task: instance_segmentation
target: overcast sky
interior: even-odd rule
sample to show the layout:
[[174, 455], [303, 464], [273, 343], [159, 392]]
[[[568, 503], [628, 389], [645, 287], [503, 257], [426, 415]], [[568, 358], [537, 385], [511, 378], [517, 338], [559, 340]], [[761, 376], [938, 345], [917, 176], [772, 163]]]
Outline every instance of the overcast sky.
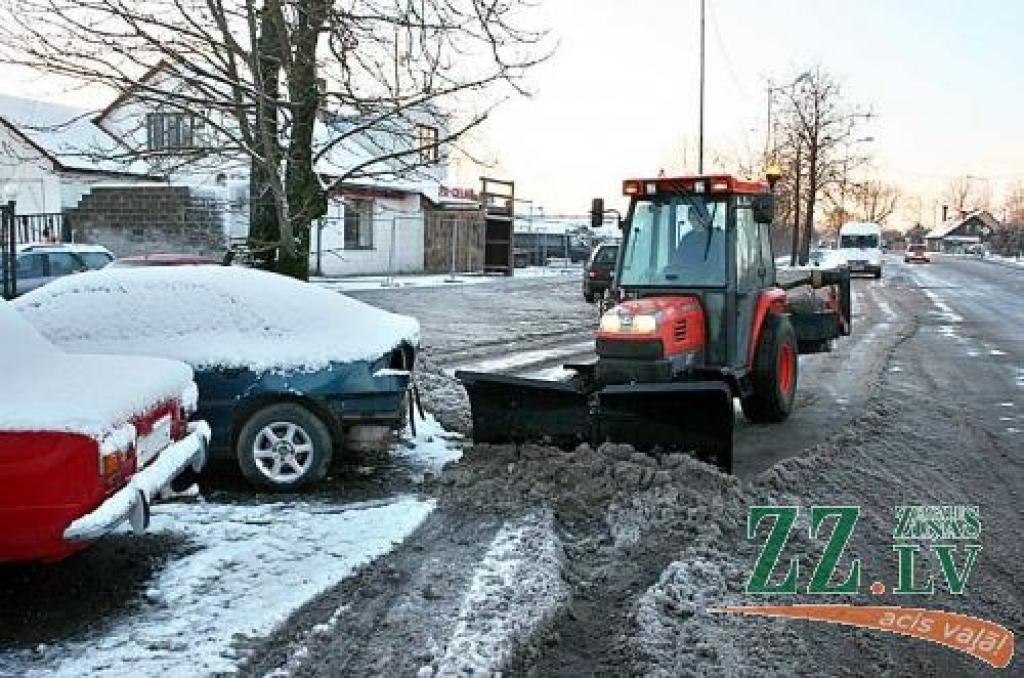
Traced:
[[[955, 175], [972, 175], [987, 183], [997, 200], [1009, 182], [1024, 180], [1024, 39], [1024, 1], [1012, 0], [708, 0], [706, 169], [716, 169], [712, 161], [715, 150], [733, 158], [765, 145], [767, 78], [782, 82], [810, 67], [820, 66], [840, 78], [850, 101], [872, 108], [878, 117], [864, 133], [872, 137], [877, 177], [898, 184], [908, 196], [921, 198], [921, 208], [904, 209], [899, 218], [932, 223], [947, 181]], [[538, 0], [541, 4], [530, 22], [548, 26], [560, 43], [556, 56], [533, 72], [533, 98], [510, 101], [497, 111], [478, 135], [483, 150], [501, 164], [487, 173], [516, 180], [518, 196], [531, 199], [549, 214], [583, 214], [592, 196], [617, 197], [623, 177], [696, 169], [699, 0]], [[70, 104], [103, 106], [86, 92], [60, 96], [41, 90], [40, 80], [13, 81], [0, 63], [6, 93], [59, 98]], [[476, 188], [480, 169], [466, 166], [453, 175], [451, 184]]]
[[[997, 198], [1009, 181], [1024, 180], [1024, 39], [1024, 3], [1016, 0], [708, 0], [706, 146], [732, 155], [765, 145], [767, 77], [780, 82], [818, 64], [840, 78], [851, 101], [871, 107], [878, 117], [865, 132], [872, 137], [878, 176], [923, 199], [922, 219], [929, 224], [945, 184], [953, 175], [973, 175], [988, 181]], [[622, 177], [695, 168], [698, 104], [699, 0], [544, 0], [539, 16], [561, 40], [557, 54], [533, 74], [534, 98], [507, 103], [487, 124], [487, 148], [502, 161], [499, 172], [517, 180], [517, 193], [544, 206], [546, 213], [583, 213], [594, 195], [619, 195]], [[469, 170], [459, 179], [472, 181]]]

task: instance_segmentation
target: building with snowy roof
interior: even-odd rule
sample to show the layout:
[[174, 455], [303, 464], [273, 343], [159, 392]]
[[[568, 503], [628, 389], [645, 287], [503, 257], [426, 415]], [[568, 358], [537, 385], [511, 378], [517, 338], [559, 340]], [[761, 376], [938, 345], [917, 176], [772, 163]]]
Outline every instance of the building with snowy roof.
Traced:
[[962, 252], [971, 245], [984, 243], [999, 227], [999, 223], [987, 210], [976, 210], [971, 212], [962, 212], [929, 231], [924, 237], [929, 250], [935, 252], [958, 253]]

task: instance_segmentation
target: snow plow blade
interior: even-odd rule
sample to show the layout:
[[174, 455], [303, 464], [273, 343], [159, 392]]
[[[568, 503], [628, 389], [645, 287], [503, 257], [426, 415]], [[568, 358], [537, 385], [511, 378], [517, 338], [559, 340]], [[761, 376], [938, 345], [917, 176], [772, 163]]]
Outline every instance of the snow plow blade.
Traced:
[[720, 467], [730, 471], [734, 414], [731, 390], [725, 382], [713, 381], [612, 385], [589, 390], [574, 382], [555, 382], [474, 372], [460, 372], [455, 375], [468, 391], [472, 413], [474, 442], [498, 444], [540, 442], [571, 450], [584, 441], [596, 446], [606, 442], [627, 443], [642, 451], [652, 450], [694, 452], [703, 457], [713, 457]]
[[475, 442], [502, 444], [545, 441], [560, 447], [571, 449], [583, 442], [589, 442], [593, 437], [590, 408], [590, 395], [574, 384], [521, 378], [485, 373], [459, 371], [454, 375], [464, 385], [470, 397], [473, 425], [473, 437]]

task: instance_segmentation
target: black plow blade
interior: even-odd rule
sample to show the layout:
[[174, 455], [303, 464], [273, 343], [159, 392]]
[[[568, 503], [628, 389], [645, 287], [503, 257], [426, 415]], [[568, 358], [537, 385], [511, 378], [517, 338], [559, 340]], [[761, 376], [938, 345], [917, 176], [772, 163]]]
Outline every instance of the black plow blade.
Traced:
[[473, 372], [459, 372], [455, 375], [465, 386], [470, 398], [475, 442], [500, 443], [540, 442], [570, 449], [583, 442], [598, 445], [605, 442], [627, 443], [643, 451], [655, 450], [693, 453], [731, 472], [734, 413], [732, 394], [727, 384], [717, 381], [613, 385], [587, 391], [577, 382], [555, 382]]
[[473, 437], [476, 442], [497, 443], [544, 442], [568, 449], [592, 440], [592, 433], [589, 397], [577, 384], [538, 380], [484, 373], [459, 371], [455, 375], [464, 385], [469, 395], [473, 422]]
[[705, 382], [640, 384], [607, 386], [598, 392], [598, 422], [597, 441], [626, 442], [643, 451], [655, 449], [693, 453], [701, 458], [716, 464], [724, 470], [731, 471], [734, 417], [732, 392], [725, 382], [707, 381]]

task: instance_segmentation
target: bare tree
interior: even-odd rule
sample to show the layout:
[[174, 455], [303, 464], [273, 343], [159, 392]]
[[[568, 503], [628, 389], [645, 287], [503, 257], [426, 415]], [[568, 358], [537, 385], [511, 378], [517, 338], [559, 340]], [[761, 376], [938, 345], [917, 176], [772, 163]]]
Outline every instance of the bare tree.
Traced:
[[[139, 131], [122, 135], [120, 143], [93, 153], [130, 162], [142, 159], [166, 171], [203, 164], [244, 163], [250, 164], [252, 244], [268, 253], [262, 265], [302, 278], [308, 274], [309, 225], [326, 212], [326, 194], [355, 179], [408, 177], [439, 161], [438, 148], [449, 153], [463, 134], [484, 122], [492, 108], [508, 97], [525, 93], [523, 81], [530, 68], [551, 54], [545, 33], [521, 25], [531, 0], [0, 0], [0, 57], [8, 62], [127, 96], [152, 110], [181, 114], [204, 131], [171, 148], [154, 148]], [[409, 134], [418, 124], [435, 131], [421, 138]]]
[[802, 232], [793, 250], [798, 250], [800, 263], [807, 263], [820, 198], [830, 186], [841, 184], [845, 188], [848, 174], [867, 160], [853, 152], [861, 123], [872, 116], [869, 112], [852, 105], [845, 99], [838, 81], [820, 67], [803, 73], [788, 86], [777, 89], [783, 94], [783, 103], [779, 118], [783, 143], [793, 148], [791, 154], [799, 169], [795, 173], [794, 189], [794, 214], [803, 216], [803, 224], [795, 224]]
[[868, 222], [885, 225], [887, 220], [896, 212], [900, 197], [899, 189], [892, 185], [876, 180], [869, 180], [855, 186], [853, 192], [856, 209], [858, 217]]
[[955, 177], [949, 181], [943, 195], [947, 205], [953, 210], [954, 214], [990, 209], [992, 200], [991, 188], [987, 180], [968, 175]]

